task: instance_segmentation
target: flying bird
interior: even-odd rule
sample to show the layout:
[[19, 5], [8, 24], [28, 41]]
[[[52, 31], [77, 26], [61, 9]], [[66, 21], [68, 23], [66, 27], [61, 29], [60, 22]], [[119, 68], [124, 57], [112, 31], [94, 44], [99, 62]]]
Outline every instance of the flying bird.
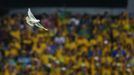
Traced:
[[28, 17], [27, 15], [26, 20], [27, 24], [31, 26], [32, 27], [36, 26], [37, 27], [45, 30], [49, 30], [45, 28], [39, 23], [40, 21], [40, 20], [35, 18], [30, 9], [29, 7], [28, 12]]

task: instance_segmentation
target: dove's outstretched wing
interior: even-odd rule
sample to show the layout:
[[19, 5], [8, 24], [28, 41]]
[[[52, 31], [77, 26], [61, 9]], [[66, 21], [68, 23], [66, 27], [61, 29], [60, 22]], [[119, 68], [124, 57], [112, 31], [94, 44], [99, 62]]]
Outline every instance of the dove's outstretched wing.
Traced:
[[36, 19], [33, 15], [29, 7], [28, 10], [28, 16], [34, 19]]
[[31, 21], [36, 22], [40, 22], [40, 20], [36, 19], [32, 13], [29, 7], [28, 12], [28, 17], [29, 17]]
[[42, 29], [49, 30], [45, 28], [40, 24], [40, 23], [37, 23], [34, 25]]

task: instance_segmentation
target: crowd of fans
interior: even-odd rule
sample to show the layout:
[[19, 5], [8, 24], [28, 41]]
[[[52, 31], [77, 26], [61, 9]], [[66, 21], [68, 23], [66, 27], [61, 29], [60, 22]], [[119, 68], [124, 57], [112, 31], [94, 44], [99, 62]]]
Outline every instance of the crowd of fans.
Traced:
[[118, 15], [111, 15], [107, 13], [103, 15], [95, 14], [97, 15], [83, 14], [72, 14], [68, 12], [57, 12], [53, 14], [45, 14], [36, 15], [37, 18], [41, 20], [41, 24], [45, 27], [49, 29], [49, 31], [45, 31], [41, 29], [34, 27], [30, 27], [25, 21], [25, 15], [21, 14], [14, 14], [2, 17], [1, 16], [0, 29], [0, 75], [134, 75], [134, 18], [128, 15], [126, 11]]

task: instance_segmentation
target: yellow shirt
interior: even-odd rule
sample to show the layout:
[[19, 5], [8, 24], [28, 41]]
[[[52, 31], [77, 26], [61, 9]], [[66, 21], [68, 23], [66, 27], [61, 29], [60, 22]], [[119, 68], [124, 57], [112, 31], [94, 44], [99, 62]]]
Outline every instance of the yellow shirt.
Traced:
[[107, 62], [112, 63], [113, 59], [111, 56], [108, 56], [107, 58]]
[[32, 40], [31, 39], [30, 39], [23, 40], [23, 43], [26, 44], [31, 44], [32, 42]]
[[111, 74], [112, 70], [109, 68], [102, 68], [102, 75], [113, 75]]
[[71, 49], [75, 50], [77, 48], [77, 44], [74, 42], [69, 43], [71, 42], [67, 43], [66, 42], [65, 47], [70, 49], [73, 50]]
[[113, 30], [113, 36], [116, 37], [120, 35], [120, 34], [117, 30]]
[[100, 34], [97, 38], [98, 43], [99, 42], [103, 42], [103, 38]]
[[46, 34], [39, 33], [38, 35], [37, 33], [37, 38], [44, 37], [45, 35]]
[[90, 68], [90, 66], [88, 60], [86, 60], [85, 63], [86, 68]]
[[57, 59], [58, 58], [62, 57], [62, 49], [58, 49], [56, 55]]
[[46, 44], [42, 43], [41, 42], [40, 47], [37, 47], [37, 44], [34, 44], [33, 47], [32, 51], [33, 49], [33, 53], [34, 51], [40, 54], [44, 52], [43, 51], [47, 48]]
[[32, 39], [33, 43], [37, 43], [38, 42], [38, 38], [36, 37], [32, 37]]
[[64, 56], [64, 62], [65, 64], [69, 64], [70, 60], [70, 57], [66, 56]]
[[6, 69], [4, 73], [4, 75], [10, 75], [10, 73], [8, 69]]
[[18, 50], [13, 48], [13, 49], [10, 50], [9, 53], [10, 54], [14, 56], [17, 56], [18, 54]]
[[56, 68], [52, 71], [51, 71], [50, 75], [63, 75], [59, 73], [61, 73], [60, 68]]
[[20, 42], [15, 42], [14, 45], [17, 49], [20, 49], [21, 47]]
[[91, 64], [91, 75], [95, 75], [96, 71], [95, 70], [95, 65], [93, 64]]
[[14, 37], [20, 40], [20, 31], [18, 30], [16, 31], [11, 31], [10, 34]]
[[71, 62], [76, 62], [76, 56], [72, 56], [69, 58], [73, 61]]
[[84, 38], [80, 39], [78, 38], [76, 42], [76, 43], [78, 46], [81, 45], [89, 46], [89, 41], [88, 40]]
[[43, 64], [48, 64], [49, 62], [48, 55], [44, 54], [42, 56], [41, 54], [40, 60], [41, 60]]
[[84, 46], [83, 47], [82, 46], [80, 50], [82, 51], [80, 52], [87, 52], [88, 51], [88, 47]]
[[99, 24], [102, 22], [100, 20], [96, 19], [94, 21], [93, 19], [93, 24], [96, 24], [94, 25]]
[[43, 71], [38, 71], [37, 70], [36, 75], [44, 75]]
[[90, 45], [96, 45], [97, 43], [98, 42], [94, 39], [93, 39], [91, 40], [90, 41]]
[[126, 38], [126, 41], [124, 41], [128, 44], [132, 44], [133, 42], [134, 41], [130, 38]]
[[103, 48], [102, 53], [103, 51], [102, 55], [105, 55], [110, 49], [108, 47], [104, 47], [106, 48]]

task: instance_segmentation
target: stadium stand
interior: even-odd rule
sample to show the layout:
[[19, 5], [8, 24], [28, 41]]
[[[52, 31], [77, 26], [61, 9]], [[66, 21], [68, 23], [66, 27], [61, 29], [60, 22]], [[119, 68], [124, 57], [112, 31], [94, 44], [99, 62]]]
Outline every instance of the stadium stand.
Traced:
[[134, 18], [129, 17], [127, 12], [124, 12], [119, 15], [114, 16], [107, 14], [102, 15], [78, 14], [74, 14], [62, 12], [63, 13], [58, 12], [54, 14], [45, 14], [36, 15], [36, 17], [40, 19], [42, 24], [50, 30], [48, 31], [41, 30], [37, 28], [32, 28], [28, 26], [25, 22], [25, 15], [21, 14], [14, 14], [2, 17], [0, 24], [0, 75], [133, 75], [134, 73]]

